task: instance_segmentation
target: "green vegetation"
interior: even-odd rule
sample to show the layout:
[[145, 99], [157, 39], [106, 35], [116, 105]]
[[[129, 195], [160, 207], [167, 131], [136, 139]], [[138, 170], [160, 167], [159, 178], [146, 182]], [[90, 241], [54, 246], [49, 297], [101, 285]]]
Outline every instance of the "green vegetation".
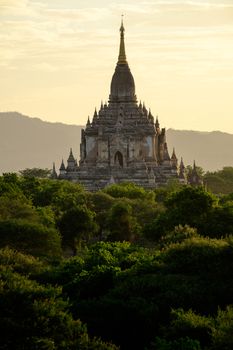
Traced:
[[215, 172], [207, 172], [204, 176], [204, 180], [207, 186], [207, 188], [217, 194], [228, 194], [233, 192], [233, 167], [224, 167], [223, 169]]
[[68, 182], [13, 174], [4, 174], [0, 179], [0, 324], [1, 330], [0, 349], [82, 349], [94, 349], [195, 350], [232, 350], [233, 343], [233, 192], [217, 196], [201, 187], [181, 186], [175, 182], [164, 188], [148, 191], [131, 184], [112, 185], [101, 191], [94, 193], [87, 192], [79, 185]]
[[23, 170], [20, 170], [19, 172], [22, 176], [29, 177], [47, 178], [50, 176], [51, 176], [51, 170], [47, 169], [35, 168], [27, 168]]
[[[223, 169], [221, 170], [216, 171], [212, 172], [208, 171], [206, 173], [202, 167], [196, 166], [196, 170], [198, 174], [202, 179], [206, 188], [214, 193], [219, 195], [226, 194], [231, 194], [233, 191], [233, 167], [227, 166], [229, 167], [223, 167]], [[192, 171], [193, 167], [189, 164], [186, 168], [186, 174], [188, 178], [190, 176], [189, 175]]]

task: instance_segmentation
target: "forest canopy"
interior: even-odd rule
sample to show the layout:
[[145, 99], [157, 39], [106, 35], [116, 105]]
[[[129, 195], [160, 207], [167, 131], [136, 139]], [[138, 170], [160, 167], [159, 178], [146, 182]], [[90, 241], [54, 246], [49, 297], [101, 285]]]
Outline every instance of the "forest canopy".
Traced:
[[[0, 177], [0, 267], [1, 273], [0, 296], [0, 324], [1, 330], [0, 349], [85, 349], [206, 350], [232, 350], [233, 345], [233, 189], [226, 194], [206, 190], [206, 186], [194, 187], [173, 183], [163, 188], [147, 191], [131, 183], [115, 184], [95, 193], [85, 191], [81, 185], [69, 182], [20, 174], [9, 173]], [[231, 180], [231, 169], [225, 169], [220, 175]]]

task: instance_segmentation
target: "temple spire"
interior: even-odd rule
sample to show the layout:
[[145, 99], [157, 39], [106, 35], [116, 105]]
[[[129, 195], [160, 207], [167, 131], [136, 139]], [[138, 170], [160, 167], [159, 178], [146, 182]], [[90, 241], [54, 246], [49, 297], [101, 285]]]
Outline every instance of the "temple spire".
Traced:
[[158, 131], [160, 127], [160, 126], [158, 118], [158, 114], [156, 117], [156, 121], [155, 126]]
[[55, 164], [53, 161], [53, 167], [52, 172], [50, 177], [53, 179], [57, 179], [57, 174], [55, 166]]
[[120, 30], [120, 46], [118, 60], [118, 64], [127, 64], [125, 49], [124, 36], [124, 31], [125, 31], [123, 23], [123, 16], [122, 14], [122, 18]]

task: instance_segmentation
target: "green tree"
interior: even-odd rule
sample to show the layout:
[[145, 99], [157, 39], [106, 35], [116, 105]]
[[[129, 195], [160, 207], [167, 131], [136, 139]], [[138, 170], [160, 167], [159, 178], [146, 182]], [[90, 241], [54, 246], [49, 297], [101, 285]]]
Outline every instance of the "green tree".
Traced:
[[192, 238], [199, 237], [199, 235], [197, 233], [197, 229], [191, 227], [187, 225], [181, 226], [183, 225], [178, 225], [172, 231], [167, 233], [166, 235], [162, 237], [161, 244], [162, 246], [167, 245], [174, 243], [180, 243], [187, 239]]
[[178, 216], [180, 220], [188, 220], [189, 222], [183, 222], [184, 224], [188, 223], [193, 220], [194, 221], [207, 213], [212, 209], [213, 205], [217, 202], [217, 198], [209, 192], [207, 192], [204, 188], [200, 187], [194, 187], [188, 186], [177, 192], [172, 193], [165, 203], [167, 209], [171, 211]]
[[46, 168], [47, 169], [37, 168], [27, 168], [23, 170], [21, 170], [19, 171], [20, 175], [24, 176], [25, 177], [45, 178], [47, 178], [51, 176], [51, 170]]
[[204, 181], [208, 189], [217, 194], [229, 194], [233, 192], [233, 167], [225, 167], [221, 170], [220, 170], [213, 172], [207, 172], [204, 177]]
[[159, 203], [156, 202], [152, 199], [142, 199], [138, 198], [140, 199], [131, 199], [129, 203], [132, 208], [132, 215], [140, 227], [139, 227], [141, 231], [144, 231], [147, 226], [164, 211], [164, 210], [163, 206]]
[[81, 241], [88, 241], [96, 233], [98, 228], [95, 222], [95, 213], [90, 210], [85, 206], [75, 206], [65, 212], [64, 212], [58, 222], [58, 226], [62, 236], [62, 240], [63, 246], [67, 248], [67, 247], [71, 249], [74, 255], [75, 255], [77, 251], [77, 247], [80, 247]]
[[127, 182], [125, 183], [109, 185], [102, 191], [104, 192], [115, 198], [122, 198], [137, 199], [142, 198], [140, 199], [150, 198], [154, 198], [154, 193], [151, 191], [146, 191], [144, 188], [137, 185], [133, 183], [129, 183]]
[[[63, 294], [69, 298], [73, 317], [78, 317], [88, 324], [89, 332], [110, 340], [126, 349], [140, 349], [151, 348], [149, 344], [158, 336], [171, 349], [192, 349], [193, 345], [210, 350], [212, 345], [212, 329], [215, 329], [216, 315], [219, 306], [223, 309], [232, 302], [233, 283], [232, 279], [233, 265], [233, 248], [232, 239], [211, 239], [191, 235], [191, 238], [182, 238], [182, 242], [168, 245], [160, 251], [154, 248], [147, 249], [128, 242], [99, 242], [90, 246], [78, 256], [62, 262], [51, 271], [46, 282], [63, 285]], [[183, 308], [183, 312], [171, 314], [171, 309]], [[230, 327], [226, 331], [226, 336], [232, 337]]]
[[219, 308], [217, 316], [215, 320], [215, 326], [212, 333], [213, 341], [213, 345], [210, 349], [217, 350], [229, 350], [233, 349], [233, 336], [232, 338], [233, 330], [233, 308], [232, 306], [228, 306], [225, 311], [220, 309]]
[[201, 350], [200, 343], [196, 340], [190, 339], [189, 337], [181, 338], [174, 340], [168, 340], [157, 337], [155, 343], [152, 343], [150, 347], [150, 350]]
[[207, 217], [216, 204], [217, 202], [217, 198], [202, 187], [196, 187], [186, 186], [180, 190], [176, 192], [172, 192], [165, 201], [166, 211], [161, 213], [158, 217], [147, 226], [145, 230], [145, 235], [149, 238], [153, 240], [158, 240], [179, 225], [188, 225], [198, 229], [198, 233], [201, 233], [202, 224], [207, 220]]
[[0, 197], [0, 220], [17, 219], [22, 219], [32, 221], [39, 222], [39, 216], [36, 210], [32, 205], [26, 198], [19, 197], [19, 198], [8, 196], [10, 195], [4, 195]]
[[0, 266], [4, 266], [14, 272], [21, 273], [19, 274], [28, 276], [32, 275], [36, 275], [43, 272], [46, 267], [45, 263], [40, 260], [38, 258], [31, 255], [27, 255], [15, 250], [9, 248], [9, 247], [5, 247], [7, 248], [0, 249]]
[[111, 196], [108, 194], [101, 191], [97, 192], [91, 193], [88, 193], [87, 198], [88, 207], [95, 212], [96, 216], [96, 221], [98, 225], [99, 230], [98, 234], [101, 239], [105, 237], [107, 222], [107, 217], [109, 209], [111, 208], [113, 204], [116, 200]]
[[201, 221], [199, 227], [199, 231], [201, 232], [207, 236], [215, 238], [219, 238], [231, 235], [233, 235], [233, 202], [227, 202], [222, 205], [219, 205], [213, 208], [208, 214], [205, 220]]
[[21, 179], [20, 186], [23, 192], [26, 196], [32, 200], [33, 204], [37, 207], [52, 206], [54, 210], [58, 215], [62, 212], [69, 209], [71, 206], [83, 204], [85, 203], [85, 197], [86, 193], [81, 185], [72, 183], [73, 182], [59, 180], [45, 179], [40, 179], [33, 177], [22, 177]]
[[113, 241], [125, 241], [123, 240], [133, 241], [136, 237], [139, 232], [139, 226], [135, 218], [132, 214], [132, 207], [125, 201], [121, 200], [113, 205], [109, 213], [107, 221], [107, 226], [109, 233], [108, 238]]
[[43, 189], [41, 193], [41, 197], [44, 202], [49, 196], [51, 205], [53, 206], [55, 210], [58, 215], [63, 212], [68, 210], [74, 206], [81, 206], [86, 204], [86, 193], [83, 187], [79, 184], [73, 183], [69, 181], [53, 180], [44, 180]]
[[55, 227], [56, 222], [55, 219], [55, 215], [54, 211], [51, 206], [45, 206], [43, 207], [38, 207], [36, 208], [36, 212], [39, 218], [41, 224], [47, 227]]
[[176, 339], [189, 337], [189, 338], [197, 340], [203, 347], [210, 345], [211, 341], [211, 334], [213, 326], [212, 325], [212, 318], [210, 317], [202, 316], [195, 313], [191, 310], [185, 311], [182, 308], [177, 310], [172, 310], [171, 315], [172, 320], [170, 325], [165, 332], [170, 339]]
[[164, 203], [168, 197], [169, 197], [172, 192], [176, 192], [180, 190], [184, 187], [184, 185], [180, 183], [178, 179], [170, 179], [166, 185], [167, 186], [162, 186], [154, 190], [155, 196], [155, 200], [159, 203]]
[[61, 253], [61, 240], [59, 232], [53, 228], [48, 228], [40, 224], [24, 221], [10, 219], [12, 220], [8, 220], [0, 221], [0, 247], [9, 247], [35, 256], [56, 257], [60, 257]]
[[18, 274], [7, 267], [0, 267], [2, 281], [0, 291], [0, 308], [1, 312], [0, 325], [1, 332], [0, 349], [31, 350], [38, 349], [84, 350], [90, 349], [97, 350], [117, 350], [116, 346], [102, 342], [100, 339], [91, 339], [88, 334], [86, 326], [79, 320], [74, 320], [71, 315], [67, 312], [68, 306], [68, 302], [62, 299], [62, 292], [61, 288], [48, 286], [44, 286], [23, 276]]
[[226, 195], [221, 196], [220, 201], [221, 206], [222, 204], [231, 203], [232, 205], [233, 201], [233, 192], [231, 193], [230, 193]]
[[21, 189], [20, 188], [20, 181], [18, 176], [14, 173], [4, 173], [3, 176], [0, 177], [0, 196], [4, 195], [9, 196], [7, 195], [11, 196], [11, 198], [15, 197], [16, 198], [23, 197], [25, 198]]
[[19, 186], [21, 190], [26, 198], [31, 200], [33, 204], [33, 205], [37, 206], [38, 205], [37, 201], [37, 197], [41, 190], [41, 180], [37, 178], [33, 177], [21, 177]]

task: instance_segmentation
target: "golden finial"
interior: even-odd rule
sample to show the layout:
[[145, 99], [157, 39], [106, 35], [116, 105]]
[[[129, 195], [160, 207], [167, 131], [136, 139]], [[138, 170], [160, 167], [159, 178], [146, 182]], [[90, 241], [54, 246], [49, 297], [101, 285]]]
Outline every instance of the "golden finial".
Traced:
[[123, 13], [121, 16], [121, 28], [125, 29], [124, 28], [123, 21], [124, 15]]
[[120, 46], [118, 60], [118, 64], [127, 64], [126, 56], [125, 51], [124, 34], [125, 28], [124, 30], [123, 17], [125, 15], [122, 15], [120, 31]]

